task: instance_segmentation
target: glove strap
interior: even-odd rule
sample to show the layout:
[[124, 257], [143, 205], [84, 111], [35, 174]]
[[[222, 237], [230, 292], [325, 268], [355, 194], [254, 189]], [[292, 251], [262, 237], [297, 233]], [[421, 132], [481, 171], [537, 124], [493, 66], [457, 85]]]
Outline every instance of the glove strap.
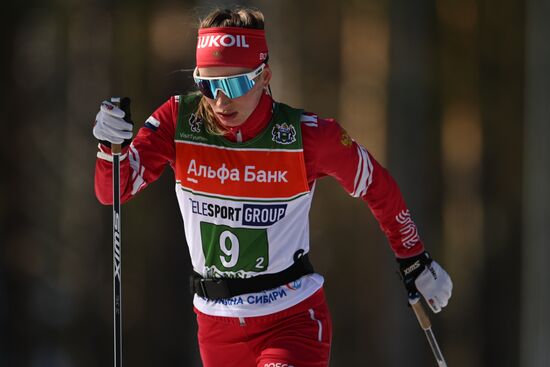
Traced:
[[399, 269], [401, 277], [409, 294], [410, 298], [415, 296], [418, 292], [415, 285], [415, 281], [418, 276], [423, 272], [425, 268], [431, 264], [433, 260], [431, 258], [428, 252], [426, 251], [418, 255], [408, 258], [401, 259], [399, 258], [396, 259], [399, 264]]

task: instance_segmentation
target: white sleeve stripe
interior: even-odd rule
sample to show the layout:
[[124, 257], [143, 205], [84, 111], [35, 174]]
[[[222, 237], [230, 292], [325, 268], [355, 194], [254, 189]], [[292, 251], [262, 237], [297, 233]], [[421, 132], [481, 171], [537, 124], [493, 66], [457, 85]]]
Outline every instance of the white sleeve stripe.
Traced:
[[154, 126], [158, 128], [160, 125], [160, 121], [152, 116], [151, 116], [145, 121], [147, 122]]
[[[113, 161], [113, 156], [110, 154], [100, 151], [98, 151], [97, 154], [97, 158], [99, 158], [107, 161], [112, 163]], [[126, 158], [128, 154], [126, 153], [122, 155], [121, 154], [119, 162], [120, 161], [121, 162]]]
[[361, 147], [360, 146], [361, 152], [364, 156], [364, 161], [366, 164], [364, 168], [366, 173], [364, 173], [362, 178], [364, 178], [363, 184], [361, 184], [362, 188], [361, 192], [359, 193], [359, 197], [362, 197], [366, 192], [372, 181], [372, 164], [368, 155], [368, 153], [365, 148]]
[[360, 178], [356, 184], [354, 188], [353, 196], [356, 197], [360, 197], [361, 193], [366, 185], [365, 180], [365, 176], [369, 174], [368, 171], [368, 163], [366, 162], [365, 155], [363, 151], [359, 145], [358, 148], [358, 152], [361, 157], [362, 165]]
[[[98, 144], [98, 147], [99, 151], [98, 151], [96, 156], [101, 159], [112, 163], [113, 162], [113, 158], [111, 154], [104, 151], [103, 145], [102, 144]], [[120, 155], [120, 161], [122, 161], [127, 157], [128, 153], [127, 153]]]
[[102, 152], [106, 152], [104, 145], [100, 143], [98, 143], [98, 149]]
[[365, 195], [372, 182], [372, 178], [373, 166], [371, 161], [369, 157], [368, 158], [368, 153], [365, 151], [367, 163], [368, 167], [367, 166], [368, 174], [367, 179], [364, 188], [360, 194], [359, 197], [361, 197]]
[[305, 114], [305, 113], [301, 115], [301, 119], [300, 120], [305, 126], [312, 127], [318, 127], [318, 119], [317, 115], [313, 114]]
[[145, 168], [144, 166], [141, 166], [140, 161], [139, 153], [133, 145], [130, 145], [129, 156], [130, 164], [132, 171], [132, 190], [131, 194], [135, 195], [146, 183], [143, 177]]
[[301, 122], [315, 122], [316, 124], [318, 117], [317, 119], [317, 115], [308, 115], [302, 114], [301, 117]]
[[355, 192], [356, 192], [359, 179], [360, 178], [363, 165], [362, 162], [363, 160], [362, 155], [358, 149], [358, 164], [356, 172], [356, 176], [354, 182], [354, 190], [352, 194], [352, 196], [355, 196]]
[[316, 123], [304, 123], [305, 126], [312, 127], [318, 127], [318, 124]]
[[368, 153], [364, 147], [358, 145], [358, 151], [360, 159], [361, 170], [358, 167], [358, 177], [360, 170], [361, 172], [359, 181], [356, 175], [356, 181], [354, 186], [354, 190], [351, 196], [357, 197], [361, 197], [366, 194], [368, 188], [372, 182], [372, 174], [373, 166], [368, 155]]

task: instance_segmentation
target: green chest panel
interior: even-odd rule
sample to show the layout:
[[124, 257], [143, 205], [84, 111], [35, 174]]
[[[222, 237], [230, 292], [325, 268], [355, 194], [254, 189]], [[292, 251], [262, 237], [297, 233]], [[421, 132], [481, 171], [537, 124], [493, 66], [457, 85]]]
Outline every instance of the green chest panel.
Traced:
[[243, 143], [239, 143], [233, 142], [221, 136], [210, 134], [206, 129], [203, 121], [196, 116], [196, 112], [201, 96], [196, 94], [188, 94], [190, 95], [180, 96], [180, 101], [176, 131], [175, 142], [187, 142], [231, 148], [247, 149], [297, 150], [302, 148], [302, 140], [300, 124], [300, 119], [302, 114], [302, 110], [293, 108], [281, 103], [274, 103], [273, 112], [273, 116], [266, 128], [255, 137]]

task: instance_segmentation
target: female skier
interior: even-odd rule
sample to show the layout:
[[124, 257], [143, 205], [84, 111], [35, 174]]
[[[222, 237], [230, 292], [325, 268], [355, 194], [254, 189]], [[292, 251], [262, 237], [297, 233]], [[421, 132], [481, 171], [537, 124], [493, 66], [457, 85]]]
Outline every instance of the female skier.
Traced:
[[110, 144], [122, 144], [121, 181], [121, 201], [127, 201], [159, 177], [167, 163], [175, 172], [177, 197], [183, 218], [186, 237], [195, 274], [191, 280], [198, 325], [198, 340], [203, 366], [314, 367], [328, 366], [329, 361], [332, 325], [323, 289], [323, 277], [314, 271], [308, 257], [309, 247], [308, 215], [316, 180], [324, 176], [333, 176], [351, 196], [365, 200], [387, 236], [397, 259], [405, 284], [412, 298], [419, 292], [436, 313], [446, 306], [451, 294], [452, 284], [448, 275], [426, 252], [398, 187], [390, 175], [365, 148], [350, 138], [337, 122], [273, 101], [269, 88], [272, 72], [269, 66], [263, 14], [256, 10], [238, 8], [212, 11], [201, 23], [198, 33], [194, 79], [199, 92], [172, 97], [150, 116], [132, 141], [132, 125], [128, 108], [103, 101], [92, 132], [100, 142], [96, 165], [95, 188], [99, 201], [104, 204], [112, 204], [112, 160]]

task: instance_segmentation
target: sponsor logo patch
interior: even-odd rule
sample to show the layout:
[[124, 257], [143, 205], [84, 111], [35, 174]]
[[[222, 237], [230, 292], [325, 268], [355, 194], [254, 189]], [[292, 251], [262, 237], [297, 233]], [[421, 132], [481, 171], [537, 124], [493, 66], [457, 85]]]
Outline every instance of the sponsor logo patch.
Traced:
[[340, 141], [342, 145], [348, 147], [352, 145], [352, 139], [349, 135], [346, 130], [342, 128], [341, 131], [341, 137]]
[[190, 116], [188, 121], [192, 132], [196, 133], [200, 133], [201, 129], [202, 121], [200, 118], [198, 118], [193, 112]]
[[409, 210], [402, 210], [395, 218], [398, 223], [401, 224], [400, 232], [402, 235], [402, 243], [403, 247], [409, 249], [413, 247], [419, 243], [420, 239], [418, 233], [417, 228], [415, 224], [412, 220]]
[[240, 35], [224, 34], [222, 35], [215, 35], [199, 36], [198, 39], [197, 48], [227, 47], [250, 48], [245, 35]]
[[296, 132], [295, 127], [286, 123], [281, 124], [277, 124], [273, 127], [272, 134], [272, 140], [277, 143], [281, 144], [286, 145], [296, 142]]
[[286, 213], [287, 204], [262, 205], [252, 204], [243, 204], [243, 225], [254, 226], [268, 226], [273, 224], [285, 217]]
[[300, 278], [286, 285], [289, 289], [293, 290], [297, 290], [301, 288], [302, 284], [302, 279]]

